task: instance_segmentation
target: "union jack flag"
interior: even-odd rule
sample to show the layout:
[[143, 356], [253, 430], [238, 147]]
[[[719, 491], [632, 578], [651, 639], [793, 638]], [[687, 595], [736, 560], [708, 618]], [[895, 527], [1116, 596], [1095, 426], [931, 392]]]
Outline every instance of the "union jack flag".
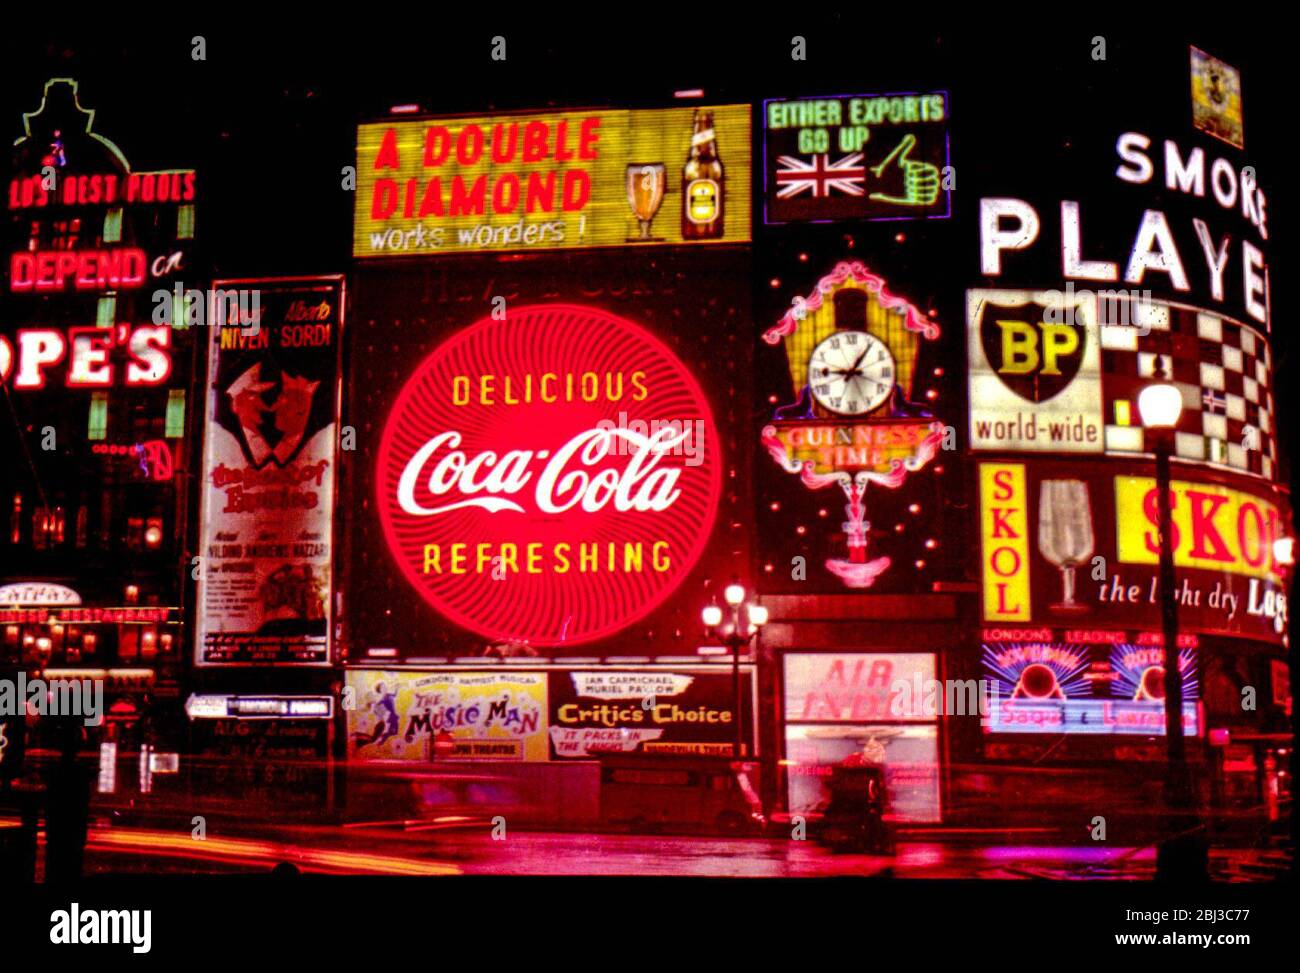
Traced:
[[861, 196], [865, 193], [863, 185], [866, 175], [862, 153], [853, 153], [833, 163], [829, 161], [829, 154], [814, 155], [807, 161], [795, 156], [777, 156], [778, 170], [774, 178], [779, 188], [777, 198], [783, 199], [795, 197], [809, 190], [814, 198], [827, 197], [834, 191], [851, 196]]

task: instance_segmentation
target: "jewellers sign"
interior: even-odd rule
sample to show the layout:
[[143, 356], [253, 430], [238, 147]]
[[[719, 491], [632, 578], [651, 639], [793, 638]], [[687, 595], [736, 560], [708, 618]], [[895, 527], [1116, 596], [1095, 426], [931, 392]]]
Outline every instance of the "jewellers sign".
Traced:
[[587, 642], [608, 636], [648, 614], [667, 599], [698, 561], [712, 529], [719, 501], [721, 469], [716, 428], [703, 392], [686, 367], [665, 345], [635, 324], [595, 308], [567, 305], [513, 307], [502, 319], [487, 318], [451, 337], [414, 369], [388, 417], [377, 459], [377, 505], [389, 549], [408, 582], [442, 615], [481, 636], [547, 646]]

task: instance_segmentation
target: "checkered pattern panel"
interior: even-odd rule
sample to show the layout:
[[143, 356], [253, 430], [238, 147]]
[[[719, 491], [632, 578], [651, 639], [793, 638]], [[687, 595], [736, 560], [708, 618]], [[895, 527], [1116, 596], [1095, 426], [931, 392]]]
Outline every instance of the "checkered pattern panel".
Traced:
[[1100, 302], [1107, 451], [1146, 451], [1136, 397], [1159, 374], [1162, 363], [1169, 379], [1182, 390], [1184, 408], [1175, 434], [1175, 454], [1180, 456], [1274, 479], [1277, 459], [1270, 349], [1258, 332], [1226, 318], [1153, 302], [1158, 311], [1145, 336], [1131, 322], [1136, 321], [1135, 301]]

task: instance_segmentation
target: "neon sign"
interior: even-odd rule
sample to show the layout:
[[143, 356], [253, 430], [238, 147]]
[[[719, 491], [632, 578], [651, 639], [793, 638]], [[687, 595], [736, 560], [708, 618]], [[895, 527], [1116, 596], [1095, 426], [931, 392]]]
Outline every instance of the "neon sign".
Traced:
[[11, 291], [63, 291], [70, 282], [78, 290], [96, 290], [139, 287], [144, 283], [146, 258], [144, 251], [138, 248], [115, 248], [103, 250], [23, 251], [11, 255], [10, 276]]
[[747, 104], [674, 109], [579, 111], [373, 123], [360, 126], [353, 253], [360, 258], [458, 252], [498, 251], [746, 241], [750, 238], [750, 110]]
[[[171, 328], [167, 326], [135, 326], [120, 324], [110, 328], [82, 327], [62, 331], [48, 328], [20, 328], [12, 339], [0, 335], [0, 382], [12, 380], [12, 388], [19, 390], [39, 390], [47, 387], [47, 371], [67, 361], [65, 384], [68, 388], [107, 388], [119, 382], [128, 386], [155, 386], [165, 384], [171, 375]], [[114, 352], [125, 362], [113, 362]]]
[[947, 124], [950, 106], [946, 92], [931, 92], [765, 101], [764, 106], [764, 155], [765, 221], [771, 223], [849, 220], [877, 220], [948, 216], [950, 212]]
[[493, 639], [511, 639], [545, 646], [589, 641], [610, 635], [652, 611], [678, 587], [702, 554], [716, 516], [721, 477], [716, 428], [704, 394], [685, 366], [659, 340], [622, 318], [586, 306], [548, 305], [512, 308], [504, 320], [484, 319], [445, 342], [418, 366], [397, 398], [381, 438], [377, 469], [378, 509], [388, 545], [403, 574], [429, 604], [459, 625]]
[[844, 262], [820, 280], [812, 296], [796, 299], [791, 310], [763, 336], [768, 345], [785, 344], [794, 401], [775, 410], [773, 421], [762, 430], [761, 442], [772, 458], [810, 490], [839, 485], [847, 501], [843, 526], [849, 557], [828, 559], [824, 567], [850, 588], [869, 588], [891, 563], [888, 555], [868, 560], [865, 492], [870, 482], [894, 490], [936, 456], [943, 438], [943, 427], [926, 408], [910, 401], [920, 338], [937, 339], [940, 329], [909, 302], [889, 292], [883, 279], [859, 262]]
[[[984, 644], [984, 669], [996, 692], [983, 723], [986, 733], [1055, 733], [1137, 735], [1163, 735], [1165, 726], [1164, 697], [1164, 648], [1123, 643], [1090, 645], [1041, 642]], [[1182, 714], [1185, 735], [1199, 734], [1199, 679], [1195, 649], [1183, 648], [1178, 652], [1184, 699], [1190, 702]]]
[[0, 605], [29, 606], [72, 606], [81, 604], [81, 597], [78, 592], [65, 586], [36, 581], [7, 584], [0, 587]]
[[[1101, 473], [1085, 461], [1038, 460], [1033, 463], [987, 462], [979, 464], [982, 547], [983, 617], [986, 622], [1060, 626], [1077, 633], [1145, 629], [1158, 625], [1160, 606], [1155, 484], [1148, 467], [1114, 460], [1111, 472]], [[1286, 568], [1275, 560], [1274, 540], [1288, 532], [1289, 515], [1279, 494], [1240, 476], [1232, 488], [1214, 480], [1193, 478], [1190, 468], [1171, 483], [1175, 586], [1180, 625], [1189, 633], [1240, 635], [1285, 645], [1289, 613]]]
[[[1132, 244], [1122, 269], [1118, 260], [1085, 259], [1080, 202], [1066, 199], [1059, 203], [1060, 266], [1066, 279], [1144, 286], [1151, 277], [1177, 292], [1191, 292], [1186, 243], [1180, 245], [1163, 210], [1144, 209], [1132, 232]], [[1251, 166], [1240, 166], [1220, 156], [1208, 164], [1202, 147], [1185, 153], [1175, 141], [1166, 139], [1163, 144], [1163, 190], [1202, 199], [1210, 195], [1221, 210], [1237, 214], [1262, 242], [1268, 240], [1267, 199]], [[1235, 248], [1232, 232], [1216, 237], [1204, 219], [1197, 217], [1189, 221], [1203, 275], [1203, 290], [1216, 302], [1225, 302], [1230, 285], [1251, 318], [1265, 325], [1269, 323], [1267, 263], [1262, 249], [1243, 235]], [[1002, 277], [1008, 254], [1030, 250], [1040, 238], [1044, 223], [1037, 208], [1023, 199], [998, 197], [980, 199], [980, 272], [989, 277]], [[1112, 174], [1124, 184], [1148, 186], [1157, 174], [1151, 137], [1139, 132], [1124, 132], [1116, 140], [1115, 151], [1119, 161]]]
[[140, 172], [123, 175], [112, 173], [84, 175], [65, 174], [54, 180], [40, 174], [11, 179], [7, 204], [12, 211], [58, 205], [69, 206], [180, 203], [189, 203], [195, 200], [195, 172], [191, 170], [163, 172]]
[[172, 479], [174, 471], [173, 458], [170, 447], [165, 440], [158, 439], [129, 445], [100, 443], [92, 445], [91, 452], [97, 455], [129, 457], [134, 460], [144, 477], [156, 481], [166, 481]]
[[175, 621], [178, 609], [162, 607], [123, 608], [117, 607], [85, 607], [81, 608], [68, 608], [0, 609], [0, 623], [45, 625], [50, 624], [106, 623], [163, 623]]

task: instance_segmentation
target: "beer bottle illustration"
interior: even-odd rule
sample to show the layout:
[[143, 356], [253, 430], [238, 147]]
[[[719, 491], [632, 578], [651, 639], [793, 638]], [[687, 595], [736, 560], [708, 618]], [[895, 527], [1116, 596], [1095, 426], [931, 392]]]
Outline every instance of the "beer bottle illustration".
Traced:
[[723, 166], [718, 156], [712, 111], [696, 109], [694, 117], [694, 125], [690, 151], [683, 170], [682, 181], [682, 214], [681, 227], [682, 237], [687, 240], [722, 238], [724, 231], [724, 208], [725, 186]]

